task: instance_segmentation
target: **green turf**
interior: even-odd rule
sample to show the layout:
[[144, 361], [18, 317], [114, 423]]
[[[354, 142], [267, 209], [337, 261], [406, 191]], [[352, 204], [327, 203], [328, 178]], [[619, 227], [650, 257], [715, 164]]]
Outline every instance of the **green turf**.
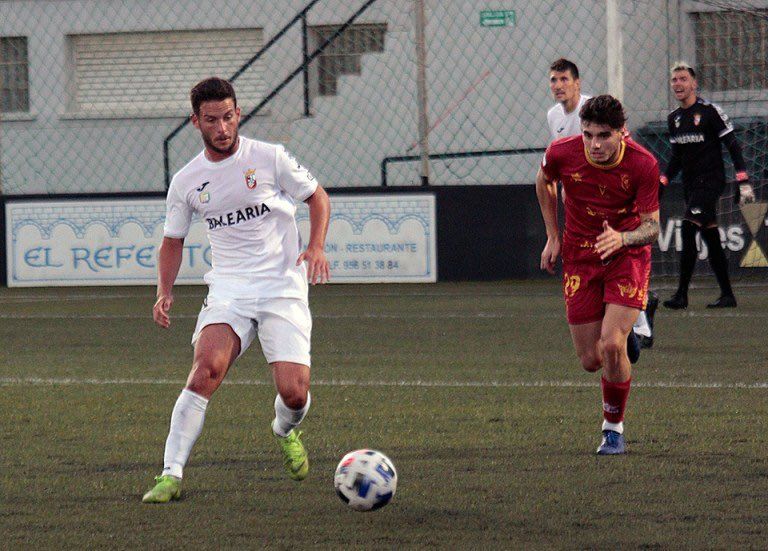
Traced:
[[[313, 289], [313, 407], [302, 428], [313, 468], [302, 484], [286, 479], [279, 451], [269, 432], [274, 392], [258, 346], [240, 360], [209, 407], [205, 429], [186, 468], [183, 500], [166, 506], [146, 506], [139, 501], [160, 469], [171, 408], [187, 374], [192, 354], [188, 342], [205, 289], [197, 287], [178, 288], [172, 329], [164, 332], [151, 323], [152, 288], [0, 290], [0, 548], [388, 548], [411, 547], [460, 548], [762, 548], [768, 540], [768, 430], [768, 293], [761, 287], [739, 289], [740, 308], [717, 313], [703, 309], [712, 292], [694, 292], [689, 312], [658, 312], [656, 346], [644, 352], [636, 372], [627, 423], [628, 456], [596, 458], [600, 417], [598, 376], [581, 372], [572, 349], [556, 281], [434, 285], [334, 286]], [[348, 511], [334, 494], [331, 475], [343, 453], [359, 447], [377, 447], [392, 458], [400, 477], [394, 502], [378, 512], [365, 514]]]

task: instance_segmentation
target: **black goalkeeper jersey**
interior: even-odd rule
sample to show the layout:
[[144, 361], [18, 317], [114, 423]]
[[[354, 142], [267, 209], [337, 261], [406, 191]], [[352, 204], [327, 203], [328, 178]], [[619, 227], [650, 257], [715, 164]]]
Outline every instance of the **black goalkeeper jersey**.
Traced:
[[[733, 126], [727, 115], [716, 105], [697, 97], [695, 103], [689, 108], [678, 108], [670, 113], [667, 120], [672, 148], [672, 158], [666, 171], [667, 178], [672, 179], [682, 167], [682, 176], [684, 184], [689, 185], [697, 181], [725, 183], [725, 174], [721, 143], [724, 137], [733, 132]], [[736, 170], [744, 170], [742, 159], [740, 163], [735, 159]]]

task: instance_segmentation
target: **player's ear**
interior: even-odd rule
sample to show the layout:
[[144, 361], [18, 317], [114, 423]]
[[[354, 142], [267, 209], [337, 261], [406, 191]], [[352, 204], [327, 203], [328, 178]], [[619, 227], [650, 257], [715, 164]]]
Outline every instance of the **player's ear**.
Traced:
[[190, 116], [190, 119], [193, 125], [197, 128], [199, 128], [199, 120], [198, 116], [194, 113], [193, 112]]

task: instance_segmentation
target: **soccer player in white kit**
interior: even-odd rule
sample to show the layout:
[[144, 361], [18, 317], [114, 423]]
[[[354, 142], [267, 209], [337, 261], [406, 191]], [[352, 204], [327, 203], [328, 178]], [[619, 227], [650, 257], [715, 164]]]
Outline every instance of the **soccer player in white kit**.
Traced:
[[[577, 65], [568, 59], [560, 58], [553, 62], [550, 67], [549, 79], [550, 89], [553, 97], [557, 103], [547, 111], [547, 120], [551, 141], [566, 137], [582, 135], [581, 122], [579, 114], [584, 104], [591, 96], [581, 94], [580, 75]], [[641, 311], [634, 325], [634, 335], [630, 334], [628, 344], [630, 358], [636, 363], [640, 347], [649, 348], [653, 345], [652, 323], [653, 315], [658, 305], [658, 297], [651, 291], [649, 295], [648, 305], [645, 311]]]
[[[323, 250], [331, 211], [328, 196], [307, 169], [300, 165], [283, 147], [238, 136], [240, 112], [232, 84], [216, 77], [201, 81], [191, 90], [192, 122], [201, 134], [205, 149], [175, 175], [168, 191], [164, 236], [158, 255], [157, 300], [153, 309], [154, 321], [163, 328], [169, 327], [173, 298], [172, 289], [182, 261], [183, 244], [194, 213], [205, 221], [212, 254], [212, 269], [204, 276], [209, 288], [193, 334], [194, 360], [187, 382], [174, 406], [165, 447], [163, 472], [143, 498], [144, 503], [166, 503], [180, 498], [183, 470], [194, 444], [201, 433], [208, 402], [225, 377], [232, 364], [258, 336], [276, 386], [275, 415], [271, 428], [282, 450], [286, 471], [293, 480], [305, 479], [310, 465], [297, 428], [310, 407], [310, 338], [312, 322], [308, 305], [308, 283], [325, 283], [329, 278], [329, 264]], [[310, 218], [310, 241], [303, 252], [295, 217], [296, 201], [308, 203]]]
[[547, 112], [547, 120], [551, 141], [565, 137], [580, 135], [582, 131], [579, 113], [589, 96], [581, 94], [579, 72], [577, 66], [572, 62], [564, 58], [560, 58], [551, 64], [549, 77], [550, 89], [554, 98], [557, 103]]

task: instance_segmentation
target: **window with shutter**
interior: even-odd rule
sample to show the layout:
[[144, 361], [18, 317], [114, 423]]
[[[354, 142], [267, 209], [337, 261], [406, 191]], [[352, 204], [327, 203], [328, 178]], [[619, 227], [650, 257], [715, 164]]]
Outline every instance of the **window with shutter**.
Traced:
[[[229, 29], [221, 30], [150, 32], [73, 35], [69, 37], [73, 69], [69, 111], [78, 114], [111, 117], [152, 116], [177, 116], [190, 112], [189, 91], [195, 83], [210, 76], [230, 77], [262, 47], [262, 31], [258, 29]], [[239, 105], [253, 106], [263, 97], [265, 90], [264, 66], [258, 61], [237, 79], [236, 84]]]

